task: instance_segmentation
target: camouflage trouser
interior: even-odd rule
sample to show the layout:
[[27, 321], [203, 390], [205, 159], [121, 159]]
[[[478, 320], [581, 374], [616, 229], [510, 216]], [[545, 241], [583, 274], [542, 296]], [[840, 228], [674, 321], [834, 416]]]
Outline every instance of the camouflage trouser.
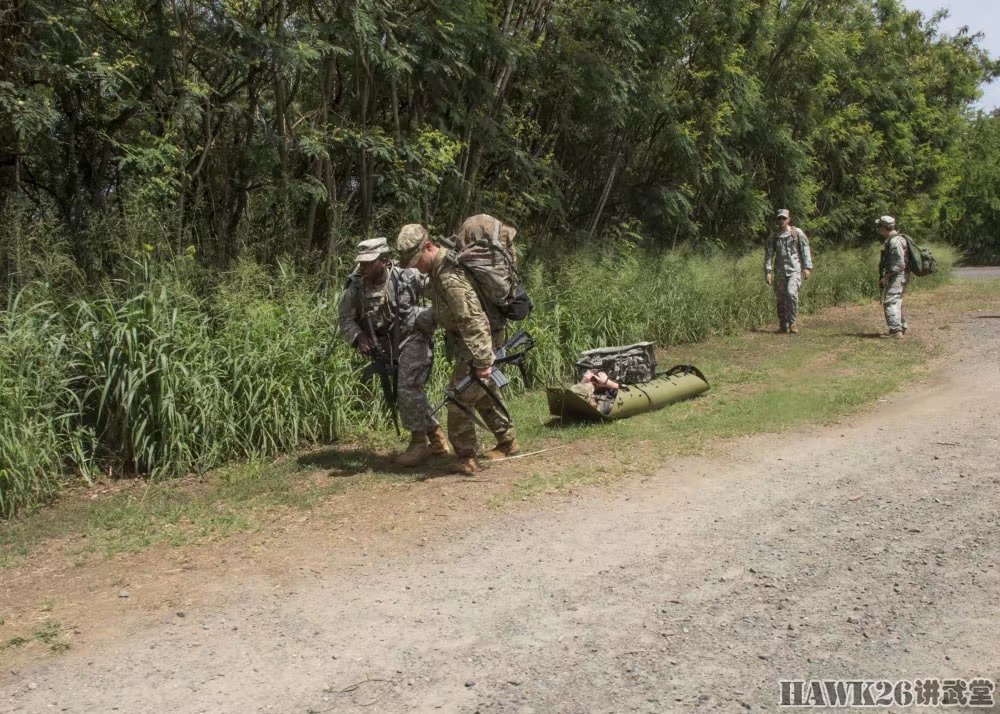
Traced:
[[[516, 434], [512, 424], [508, 423], [493, 401], [479, 385], [473, 384], [463, 391], [458, 398], [464, 405], [478, 413], [500, 443], [512, 440]], [[461, 457], [475, 456], [478, 446], [475, 422], [459, 407], [449, 400], [448, 405], [448, 436], [456, 454]], [[471, 366], [466, 360], [458, 360], [454, 367], [448, 389], [453, 388], [470, 373]], [[493, 394], [502, 400], [497, 389], [491, 380], [487, 380], [487, 384]]]
[[777, 301], [777, 311], [780, 324], [784, 327], [790, 326], [796, 322], [799, 299], [799, 293], [801, 282], [801, 273], [795, 273], [790, 276], [776, 274], [774, 278], [774, 290]]
[[890, 278], [883, 292], [882, 300], [885, 318], [890, 333], [902, 332], [908, 328], [902, 303], [906, 285], [908, 281], [906, 273], [900, 273]]
[[426, 433], [435, 430], [440, 423], [431, 415], [429, 402], [425, 389], [425, 385], [431, 371], [433, 362], [433, 350], [431, 338], [424, 333], [417, 331], [402, 341], [398, 356], [397, 387], [397, 408], [401, 424], [405, 430]]

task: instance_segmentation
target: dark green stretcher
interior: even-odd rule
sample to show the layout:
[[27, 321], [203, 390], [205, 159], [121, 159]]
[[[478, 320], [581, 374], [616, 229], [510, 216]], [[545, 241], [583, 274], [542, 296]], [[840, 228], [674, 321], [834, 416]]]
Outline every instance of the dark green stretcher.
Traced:
[[677, 365], [649, 381], [638, 384], [622, 385], [611, 398], [598, 398], [598, 406], [594, 406], [583, 396], [566, 387], [548, 387], [546, 391], [550, 415], [558, 418], [597, 421], [607, 421], [625, 418], [657, 409], [676, 402], [696, 396], [709, 390], [709, 383], [700, 370], [690, 365]]

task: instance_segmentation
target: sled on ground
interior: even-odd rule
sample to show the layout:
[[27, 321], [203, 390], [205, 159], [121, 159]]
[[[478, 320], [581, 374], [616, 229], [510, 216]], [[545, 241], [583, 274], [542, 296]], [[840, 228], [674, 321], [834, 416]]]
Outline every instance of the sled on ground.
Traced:
[[657, 409], [673, 403], [699, 395], [709, 389], [709, 384], [702, 372], [692, 365], [677, 365], [662, 373], [656, 372], [655, 345], [649, 341], [628, 345], [584, 351], [576, 363], [578, 382], [572, 385], [548, 387], [546, 391], [550, 415], [558, 418], [597, 421], [607, 421], [625, 418]]

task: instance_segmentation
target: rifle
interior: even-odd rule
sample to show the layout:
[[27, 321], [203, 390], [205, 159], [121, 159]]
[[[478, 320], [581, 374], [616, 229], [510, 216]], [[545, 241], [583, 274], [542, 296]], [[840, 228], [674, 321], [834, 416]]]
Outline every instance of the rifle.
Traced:
[[371, 341], [371, 363], [365, 367], [362, 374], [365, 379], [369, 379], [377, 375], [378, 376], [386, 406], [390, 414], [397, 436], [401, 434], [396, 403], [398, 391], [398, 377], [397, 366], [391, 358], [382, 348], [374, 330], [371, 312], [364, 315], [363, 321], [367, 335]]
[[[494, 364], [489, 378], [498, 390], [506, 386], [510, 382], [500, 368], [511, 364], [519, 370], [525, 385], [529, 384], [524, 362], [528, 352], [535, 347], [535, 339], [522, 327], [499, 348], [494, 351]], [[431, 411], [432, 415], [436, 413], [449, 402], [453, 403], [475, 423], [489, 432], [489, 427], [485, 424], [475, 411], [462, 402], [458, 396], [474, 384], [481, 386], [508, 424], [512, 424], [512, 417], [501, 399], [477, 376], [474, 368], [470, 367], [470, 373], [451, 388], [444, 390], [444, 399]]]

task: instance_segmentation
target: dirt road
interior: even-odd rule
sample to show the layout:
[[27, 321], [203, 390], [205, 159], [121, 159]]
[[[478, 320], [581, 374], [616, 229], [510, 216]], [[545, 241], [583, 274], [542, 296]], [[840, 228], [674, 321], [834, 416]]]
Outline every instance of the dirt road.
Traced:
[[0, 677], [0, 709], [15, 712], [404, 712], [675, 712], [776, 710], [780, 679], [1000, 677], [1000, 320], [983, 317], [953, 327], [958, 353], [940, 376], [881, 404], [874, 412], [831, 428], [739, 440], [715, 456], [667, 464], [651, 478], [547, 501], [512, 513], [497, 512], [423, 543], [402, 543], [396, 552], [317, 553], [308, 569], [283, 582], [249, 576], [207, 604], [162, 615], [158, 622], [128, 621], [112, 644], [80, 648]]

